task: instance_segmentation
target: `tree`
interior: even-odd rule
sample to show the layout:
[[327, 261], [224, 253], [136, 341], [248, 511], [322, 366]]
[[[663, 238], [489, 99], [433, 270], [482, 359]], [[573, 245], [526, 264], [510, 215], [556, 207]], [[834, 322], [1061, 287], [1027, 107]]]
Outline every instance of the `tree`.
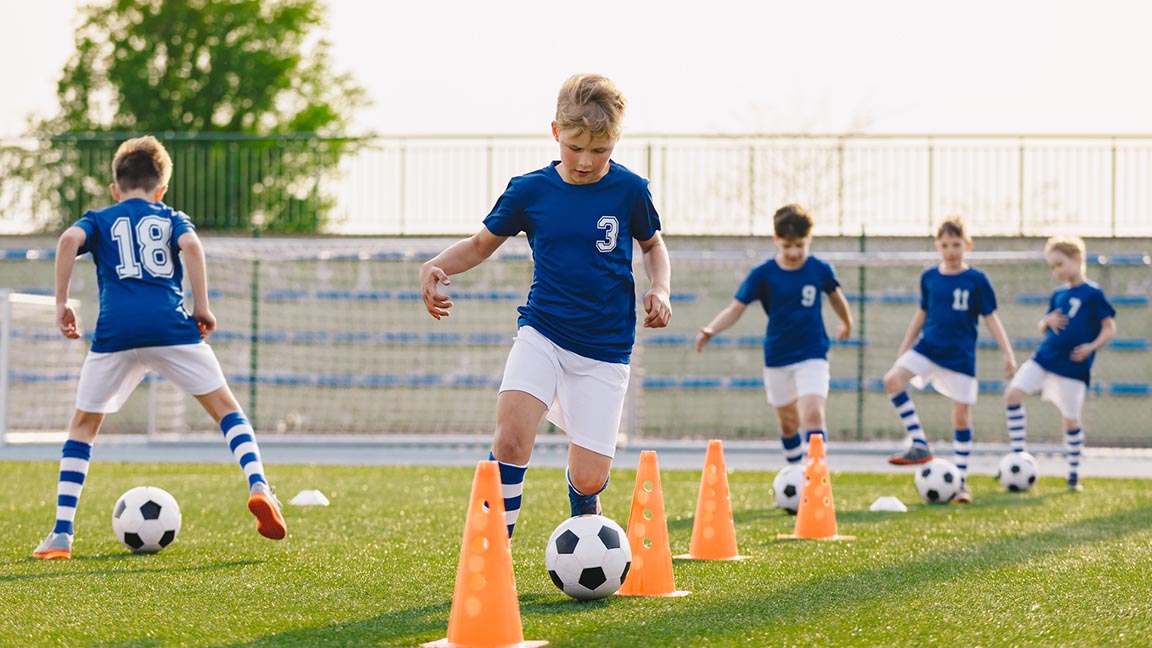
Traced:
[[38, 176], [35, 185], [56, 182], [63, 222], [105, 196], [111, 156], [120, 140], [132, 135], [151, 133], [168, 142], [177, 169], [167, 199], [190, 212], [201, 206], [202, 213], [192, 214], [203, 227], [247, 229], [258, 219], [267, 230], [312, 232], [320, 228], [332, 203], [321, 179], [332, 177], [341, 156], [354, 149], [356, 140], [342, 137], [355, 109], [367, 104], [365, 93], [348, 74], [332, 73], [329, 43], [313, 34], [323, 26], [324, 5], [318, 0], [110, 0], [81, 6], [75, 53], [66, 64], [58, 88], [60, 114], [39, 124], [34, 133], [44, 144], [24, 165], [23, 177]]

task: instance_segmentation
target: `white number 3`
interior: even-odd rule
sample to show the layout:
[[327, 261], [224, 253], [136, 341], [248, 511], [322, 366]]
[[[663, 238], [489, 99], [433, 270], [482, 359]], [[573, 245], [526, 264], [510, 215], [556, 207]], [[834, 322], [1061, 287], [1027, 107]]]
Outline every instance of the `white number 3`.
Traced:
[[619, 227], [617, 218], [614, 216], [602, 216], [599, 220], [597, 224], [598, 229], [605, 230], [605, 239], [597, 241], [596, 246], [599, 251], [603, 253], [609, 252], [615, 249], [617, 242]]

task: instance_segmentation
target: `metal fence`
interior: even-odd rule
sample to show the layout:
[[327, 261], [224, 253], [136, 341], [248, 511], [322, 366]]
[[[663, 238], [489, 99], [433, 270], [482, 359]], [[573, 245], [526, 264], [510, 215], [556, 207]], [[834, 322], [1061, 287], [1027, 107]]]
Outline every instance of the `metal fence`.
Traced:
[[[818, 235], [925, 235], [945, 216], [961, 214], [979, 236], [1042, 236], [1058, 233], [1113, 237], [1152, 236], [1152, 135], [806, 135], [784, 134], [709, 135], [625, 134], [613, 158], [650, 179], [652, 192], [669, 235], [770, 235], [772, 214], [780, 205], [795, 201], [806, 205], [817, 215]], [[510, 177], [543, 166], [556, 156], [556, 143], [546, 136], [480, 135], [378, 136], [353, 140], [296, 135], [272, 138], [165, 134], [176, 167], [170, 201], [207, 229], [243, 228], [273, 219], [282, 231], [383, 235], [462, 235], [476, 230]], [[53, 148], [52, 161], [60, 167], [60, 190], [54, 194], [36, 193], [6, 172], [0, 188], [0, 233], [20, 233], [55, 228], [105, 200], [103, 173], [122, 134], [72, 136], [51, 142], [0, 142], [0, 169], [8, 169], [24, 150]]]

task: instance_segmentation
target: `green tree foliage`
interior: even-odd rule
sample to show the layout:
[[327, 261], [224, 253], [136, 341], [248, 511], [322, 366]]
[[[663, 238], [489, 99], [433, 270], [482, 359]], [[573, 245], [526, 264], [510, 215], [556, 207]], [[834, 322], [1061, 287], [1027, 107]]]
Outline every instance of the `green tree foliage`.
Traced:
[[315, 34], [323, 26], [324, 4], [318, 0], [114, 0], [81, 5], [75, 52], [65, 66], [58, 88], [61, 113], [41, 123], [34, 134], [44, 142], [33, 161], [25, 164], [25, 175], [38, 174], [41, 182], [56, 182], [62, 225], [88, 207], [106, 200], [111, 156], [121, 139], [149, 132], [163, 139], [174, 157], [175, 172], [166, 201], [189, 212], [202, 228], [247, 229], [258, 218], [266, 229], [277, 231], [315, 231], [322, 227], [332, 203], [324, 183], [332, 179], [341, 156], [355, 148], [356, 140], [343, 137], [355, 109], [366, 104], [365, 94], [349, 75], [332, 72], [329, 44]]

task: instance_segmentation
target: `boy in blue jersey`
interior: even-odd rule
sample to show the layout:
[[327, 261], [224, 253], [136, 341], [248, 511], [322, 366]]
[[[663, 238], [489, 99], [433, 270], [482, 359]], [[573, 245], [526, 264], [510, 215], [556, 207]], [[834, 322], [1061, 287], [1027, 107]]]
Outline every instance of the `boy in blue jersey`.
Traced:
[[1006, 411], [1011, 450], [1024, 453], [1026, 446], [1026, 420], [1023, 399], [1026, 394], [1042, 393], [1042, 398], [1055, 404], [1062, 414], [1065, 453], [1069, 468], [1066, 485], [1070, 491], [1080, 492], [1079, 464], [1084, 438], [1081, 422], [1081, 414], [1091, 375], [1095, 353], [1116, 335], [1115, 310], [1098, 285], [1085, 279], [1085, 244], [1079, 237], [1049, 239], [1045, 247], [1045, 257], [1055, 277], [1063, 283], [1051, 296], [1046, 314], [1039, 322], [1040, 331], [1045, 337], [1034, 355], [1022, 365], [1006, 391]]
[[997, 305], [995, 293], [986, 274], [968, 265], [963, 258], [973, 243], [961, 218], [950, 218], [938, 227], [935, 245], [942, 263], [923, 272], [920, 281], [920, 308], [913, 317], [898, 352], [898, 359], [884, 377], [884, 386], [906, 429], [910, 444], [906, 450], [891, 457], [888, 462], [899, 465], [925, 463], [934, 458], [913, 404], [905, 390], [909, 381], [922, 390], [931, 384], [934, 389], [953, 401], [954, 452], [962, 483], [955, 502], [972, 503], [972, 496], [966, 485], [967, 465], [972, 446], [972, 424], [971, 407], [977, 401], [976, 352], [978, 320], [982, 316], [1003, 354], [1003, 366], [1006, 377], [1011, 379], [1016, 367], [1015, 356], [1003, 326], [996, 313]]
[[[64, 559], [71, 558], [74, 516], [89, 467], [92, 447], [106, 414], [118, 411], [150, 369], [196, 397], [222, 431], [246, 477], [249, 490], [248, 508], [256, 517], [259, 534], [278, 540], [287, 534], [280, 507], [267, 482], [253, 431], [227, 384], [218, 361], [204, 339], [216, 329], [216, 319], [209, 307], [205, 256], [189, 216], [162, 203], [173, 166], [165, 147], [152, 136], [126, 140], [118, 149], [112, 162], [113, 182], [110, 188], [117, 205], [88, 212], [60, 236], [56, 252], [56, 323], [64, 337], [80, 339], [73, 310], [68, 305], [69, 286], [77, 255], [90, 252], [96, 267], [100, 307], [91, 347], [80, 372], [76, 405], [60, 464], [55, 527], [33, 552], [35, 558]], [[182, 281], [186, 266], [194, 298], [192, 314], [185, 309]]]
[[[813, 219], [803, 207], [794, 204], [781, 207], [774, 216], [774, 240], [778, 250], [774, 258], [753, 269], [737, 291], [734, 300], [697, 333], [695, 348], [698, 353], [717, 334], [733, 325], [742, 315], [749, 304], [758, 300], [768, 317], [764, 349], [764, 381], [768, 403], [777, 410], [784, 456], [788, 463], [799, 463], [805, 455], [804, 441], [814, 434], [826, 435], [825, 408], [829, 387], [830, 374], [827, 356], [830, 346], [822, 315], [822, 294], [827, 294], [831, 306], [841, 322], [837, 330], [837, 340], [847, 339], [851, 333], [852, 321], [848, 304], [832, 265], [810, 255]], [[799, 433], [801, 427], [807, 432], [803, 439]]]
[[636, 301], [632, 269], [633, 239], [638, 241], [651, 285], [643, 300], [646, 327], [666, 327], [671, 314], [669, 257], [659, 232], [660, 221], [645, 180], [610, 159], [620, 133], [626, 99], [609, 79], [598, 75], [580, 74], [569, 77], [560, 90], [552, 133], [560, 148], [560, 159], [537, 171], [513, 178], [476, 235], [452, 245], [420, 268], [420, 280], [424, 305], [434, 319], [448, 316], [452, 299], [438, 291], [439, 285], [451, 285], [450, 277], [479, 265], [510, 237], [524, 231], [533, 252], [534, 274], [526, 304], [519, 308], [518, 330], [506, 365], [497, 403], [496, 428], [489, 458], [498, 461], [510, 538], [521, 508], [523, 483], [538, 426], [545, 414], [569, 436], [567, 481], [572, 516], [600, 512], [598, 495], [607, 485], [629, 377], [629, 360], [635, 337]]

